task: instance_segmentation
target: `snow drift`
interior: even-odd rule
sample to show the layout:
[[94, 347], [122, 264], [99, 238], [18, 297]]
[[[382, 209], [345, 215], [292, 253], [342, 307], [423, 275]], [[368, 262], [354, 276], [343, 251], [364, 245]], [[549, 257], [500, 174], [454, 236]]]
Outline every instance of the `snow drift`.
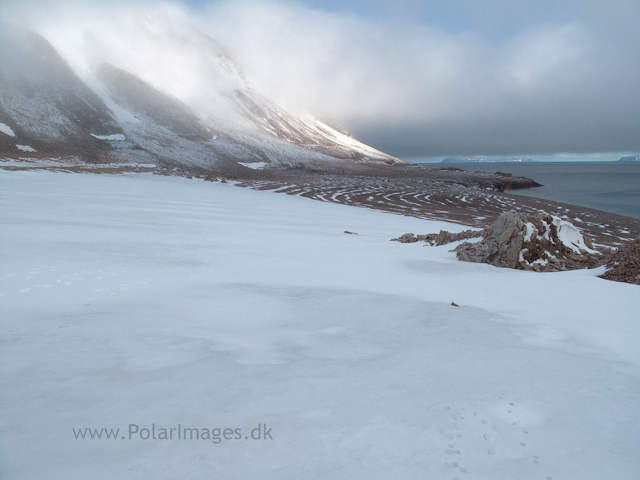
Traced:
[[[638, 286], [597, 279], [603, 269], [540, 274], [457, 261], [449, 246], [423, 248], [421, 243], [402, 245], [387, 240], [395, 231], [460, 231], [463, 227], [439, 221], [429, 221], [200, 180], [154, 175], [100, 175], [0, 171], [0, 301], [3, 309], [0, 318], [0, 450], [3, 478], [208, 480], [212, 478], [283, 479], [523, 479], [637, 480], [639, 467], [640, 326]], [[158, 427], [242, 428], [250, 438], [223, 440], [158, 440]], [[76, 438], [73, 429], [120, 429], [125, 439]], [[128, 438], [129, 424], [156, 430], [156, 439]], [[272, 440], [255, 442], [249, 434], [259, 423], [271, 428]]]

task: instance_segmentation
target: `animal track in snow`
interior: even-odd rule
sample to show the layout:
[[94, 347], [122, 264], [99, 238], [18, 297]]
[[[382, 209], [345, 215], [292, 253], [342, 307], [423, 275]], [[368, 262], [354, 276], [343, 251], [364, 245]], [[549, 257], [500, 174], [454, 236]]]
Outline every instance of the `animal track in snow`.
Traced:
[[483, 405], [464, 406], [446, 405], [441, 406], [442, 424], [437, 430], [443, 438], [442, 460], [444, 468], [450, 471], [456, 469], [461, 473], [468, 473], [468, 466], [463, 463], [484, 458], [486, 464], [505, 461], [516, 461], [525, 462], [531, 466], [543, 464], [537, 455], [527, 454], [531, 442], [525, 442], [524, 435], [530, 436], [534, 427], [545, 425], [546, 419], [542, 413], [528, 405], [509, 400], [506, 394], [503, 399]]

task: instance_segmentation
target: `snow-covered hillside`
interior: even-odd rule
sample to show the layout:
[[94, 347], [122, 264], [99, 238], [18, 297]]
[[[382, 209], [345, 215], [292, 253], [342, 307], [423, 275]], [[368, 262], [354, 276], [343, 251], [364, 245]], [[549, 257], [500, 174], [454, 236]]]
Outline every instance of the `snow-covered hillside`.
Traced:
[[138, 161], [158, 161], [161, 165], [210, 170], [229, 162], [264, 162], [271, 166], [297, 166], [360, 162], [374, 164], [405, 163], [361, 143], [340, 129], [309, 116], [298, 118], [266, 99], [249, 84], [222, 46], [204, 33], [159, 14], [135, 16], [117, 26], [118, 36], [112, 36], [113, 24], [108, 32], [94, 31], [80, 24], [44, 30], [41, 34], [5, 25], [0, 32], [0, 121], [3, 126], [0, 137], [0, 153], [17, 154], [19, 144], [30, 145], [39, 152], [72, 155], [93, 161], [133, 160]]
[[[276, 479], [525, 479], [636, 480], [639, 473], [640, 330], [637, 320], [640, 302], [636, 286], [598, 279], [599, 270], [540, 274], [456, 261], [451, 245], [427, 248], [388, 241], [400, 231], [462, 231], [462, 226], [412, 218], [198, 180], [148, 175], [123, 176], [0, 171], [0, 324], [0, 405], [0, 451], [2, 478], [129, 479], [221, 478]], [[205, 440], [177, 440], [178, 428], [208, 429]], [[85, 429], [120, 429], [116, 439], [92, 439]], [[258, 441], [249, 437], [258, 424], [266, 424], [270, 438]], [[160, 439], [162, 430], [174, 428], [173, 440]]]

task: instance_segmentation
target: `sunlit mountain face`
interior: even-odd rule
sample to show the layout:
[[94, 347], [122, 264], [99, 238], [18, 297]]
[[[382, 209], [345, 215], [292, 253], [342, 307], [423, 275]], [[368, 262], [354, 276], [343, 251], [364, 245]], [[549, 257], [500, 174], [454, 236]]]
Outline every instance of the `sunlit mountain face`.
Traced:
[[22, 151], [18, 144], [41, 154], [72, 155], [86, 161], [142, 161], [202, 170], [213, 169], [239, 162], [260, 162], [278, 168], [341, 163], [392, 164], [403, 162], [363, 144], [330, 122], [323, 122], [310, 115], [294, 116], [256, 91], [245, 78], [224, 47], [210, 36], [165, 14], [134, 14], [119, 24], [117, 35], [99, 29], [77, 27], [40, 33], [13, 26], [2, 30], [0, 54], [0, 121], [12, 134], [0, 132], [0, 153], [12, 155]]

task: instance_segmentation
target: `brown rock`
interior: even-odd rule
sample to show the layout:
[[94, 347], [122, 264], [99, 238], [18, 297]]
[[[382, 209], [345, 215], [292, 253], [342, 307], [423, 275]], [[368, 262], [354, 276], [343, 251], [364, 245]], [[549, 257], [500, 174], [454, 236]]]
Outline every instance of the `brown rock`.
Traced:
[[397, 241], [401, 243], [414, 243], [418, 241], [418, 240], [413, 233], [405, 233], [400, 237], [393, 239], [390, 240], [393, 241]]
[[[593, 268], [600, 265], [604, 262], [604, 256], [584, 251], [578, 253], [564, 245], [558, 236], [557, 228], [554, 224], [552, 216], [524, 214], [512, 211], [503, 213], [491, 226], [485, 229], [482, 241], [475, 243], [466, 242], [460, 245], [455, 249], [458, 259], [478, 263], [487, 263], [497, 266], [533, 271], [556, 271], [583, 268]], [[585, 246], [591, 244], [585, 241]], [[527, 231], [532, 228], [532, 232]]]
[[616, 251], [609, 259], [606, 264], [609, 269], [603, 274], [599, 278], [616, 281], [640, 285], [640, 239], [636, 239], [625, 244]]

